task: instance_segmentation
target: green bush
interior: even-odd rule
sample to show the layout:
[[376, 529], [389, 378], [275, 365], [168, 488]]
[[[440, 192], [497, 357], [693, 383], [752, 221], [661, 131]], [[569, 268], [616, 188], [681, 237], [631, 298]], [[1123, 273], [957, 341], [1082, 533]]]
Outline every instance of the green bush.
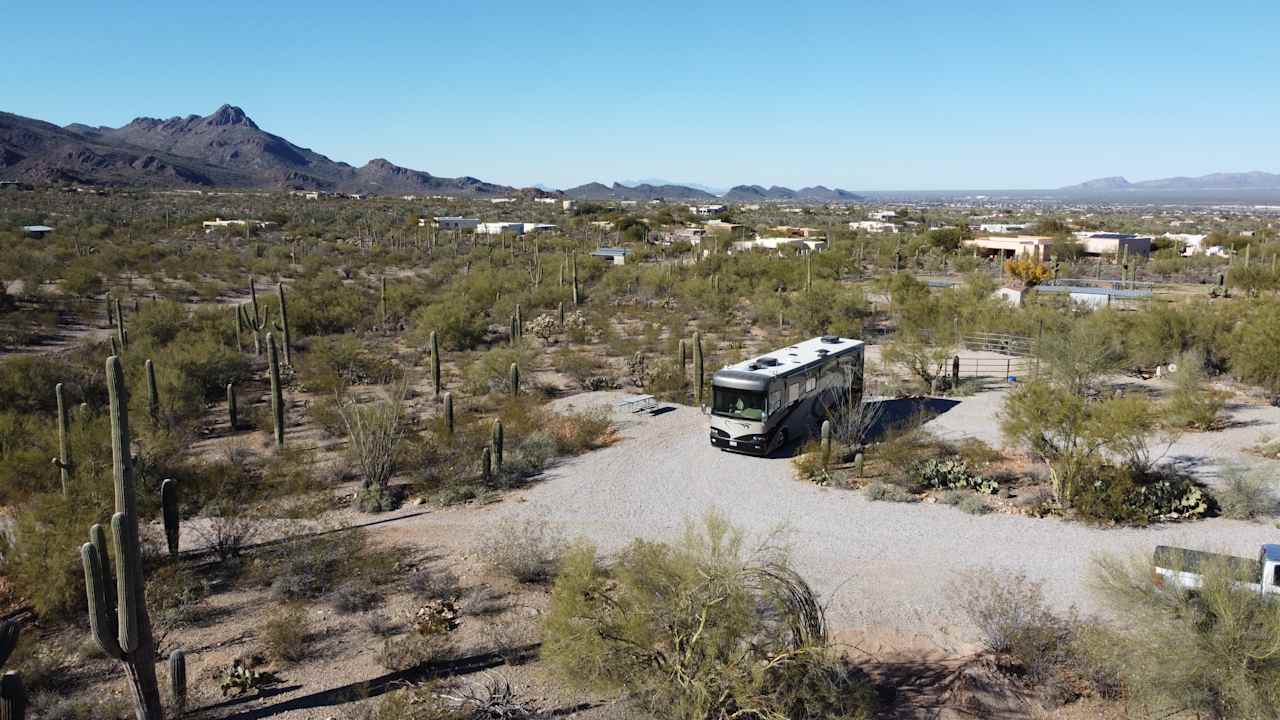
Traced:
[[1203, 518], [1214, 509], [1215, 500], [1190, 477], [1172, 472], [1140, 472], [1125, 466], [1098, 464], [1091, 467], [1073, 495], [1071, 508], [1081, 519], [1098, 523], [1144, 525], [1152, 522]]
[[1262, 471], [1248, 471], [1239, 467], [1229, 467], [1224, 469], [1221, 482], [1215, 490], [1215, 495], [1224, 516], [1232, 519], [1251, 520], [1276, 513], [1277, 508], [1277, 500], [1275, 492], [1275, 483]]
[[1173, 584], [1156, 582], [1150, 560], [1126, 563], [1113, 558], [1098, 559], [1091, 584], [1117, 622], [1094, 630], [1081, 645], [1083, 651], [1100, 674], [1116, 677], [1122, 685], [1128, 717], [1155, 718], [1194, 716], [1232, 720], [1268, 720], [1280, 716], [1280, 654], [1276, 650], [1276, 638], [1280, 636], [1280, 605], [1246, 585], [1253, 581], [1221, 563], [1209, 563], [1200, 568], [1204, 582], [1195, 593]]
[[52, 619], [70, 619], [86, 606], [83, 573], [79, 558], [79, 548], [87, 540], [89, 527], [94, 523], [105, 522], [110, 502], [86, 493], [68, 499], [57, 493], [34, 495], [15, 512], [12, 544], [6, 547], [0, 546], [4, 573], [12, 582], [17, 592], [26, 599], [41, 617]]
[[1019, 661], [1035, 680], [1042, 681], [1057, 667], [1067, 661], [1075, 635], [1077, 623], [1073, 613], [1063, 616], [1054, 611], [1045, 600], [1042, 582], [1029, 580], [1024, 573], [1001, 574], [990, 567], [967, 575], [951, 583], [947, 591], [958, 598], [958, 604], [978, 633], [979, 639], [988, 651], [1010, 655]]
[[463, 298], [449, 298], [420, 308], [412, 315], [412, 323], [420, 345], [424, 345], [431, 332], [435, 331], [444, 350], [458, 351], [474, 349], [484, 341], [488, 326], [488, 322], [484, 307]]
[[875, 501], [900, 502], [919, 502], [919, 497], [905, 488], [895, 484], [878, 481], [873, 481], [864, 488], [864, 493], [868, 500]]
[[829, 649], [822, 608], [807, 584], [781, 559], [747, 558], [740, 535], [719, 518], [710, 517], [702, 530], [690, 529], [679, 545], [636, 540], [609, 567], [600, 566], [594, 548], [580, 545], [568, 554], [554, 585], [546, 618], [542, 657], [571, 686], [632, 694], [661, 717], [691, 720], [709, 718], [867, 718], [872, 712], [875, 696], [861, 674]]

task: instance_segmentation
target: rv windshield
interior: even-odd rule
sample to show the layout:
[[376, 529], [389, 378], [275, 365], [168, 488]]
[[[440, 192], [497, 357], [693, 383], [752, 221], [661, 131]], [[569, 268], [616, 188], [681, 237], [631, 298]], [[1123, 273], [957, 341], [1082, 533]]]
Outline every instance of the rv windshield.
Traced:
[[715, 414], [751, 420], [761, 420], [765, 417], [766, 397], [763, 392], [750, 391], [713, 387], [713, 406], [712, 410]]

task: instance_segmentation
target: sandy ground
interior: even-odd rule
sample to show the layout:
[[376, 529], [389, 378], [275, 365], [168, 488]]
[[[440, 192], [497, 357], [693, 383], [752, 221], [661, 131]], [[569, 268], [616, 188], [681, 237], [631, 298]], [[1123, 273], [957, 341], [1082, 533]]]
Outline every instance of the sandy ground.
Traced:
[[[567, 536], [587, 539], [606, 552], [616, 551], [634, 538], [675, 539], [686, 523], [716, 508], [757, 540], [781, 530], [798, 568], [827, 600], [833, 626], [857, 632], [880, 631], [954, 648], [964, 645], [968, 634], [948, 586], [972, 572], [1020, 571], [1043, 583], [1054, 605], [1098, 611], [1086, 584], [1092, 556], [1101, 552], [1127, 556], [1150, 553], [1156, 544], [1172, 544], [1252, 555], [1275, 535], [1273, 526], [1220, 519], [1142, 529], [1100, 529], [1058, 520], [1005, 515], [971, 516], [947, 506], [869, 502], [858, 492], [820, 487], [795, 480], [788, 459], [764, 459], [721, 452], [708, 444], [705, 417], [695, 408], [679, 407], [659, 415], [617, 413], [621, 439], [618, 444], [560, 463], [534, 485], [491, 507], [440, 510], [383, 526], [378, 530], [399, 542], [415, 543], [415, 537], [464, 549], [505, 518], [543, 518], [561, 526]], [[930, 424], [945, 434], [976, 434], [991, 425], [1000, 392], [969, 397]], [[1181, 452], [1209, 457], [1248, 440], [1221, 433], [1201, 435], [1211, 442], [1183, 441]], [[625, 396], [620, 393], [592, 393], [559, 401], [562, 408], [610, 405]], [[1251, 425], [1222, 433], [1264, 432], [1261, 427]], [[1278, 423], [1277, 413], [1268, 413], [1268, 423]]]

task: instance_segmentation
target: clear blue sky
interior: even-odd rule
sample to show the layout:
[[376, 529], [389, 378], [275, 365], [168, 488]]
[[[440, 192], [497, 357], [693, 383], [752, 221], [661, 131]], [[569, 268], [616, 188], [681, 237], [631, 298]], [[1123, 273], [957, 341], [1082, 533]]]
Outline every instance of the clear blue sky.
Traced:
[[1044, 188], [1117, 173], [1138, 179], [1219, 171], [1280, 170], [1279, 5], [1275, 0], [1045, 2], [747, 2], [296, 2], [36, 2], [0, 0], [6, 40], [0, 71], [0, 109], [54, 122], [120, 125], [137, 116], [206, 115], [225, 102], [241, 106], [263, 129], [357, 166], [376, 156], [439, 175], [467, 174], [502, 183], [566, 186], [588, 181], [654, 177], [703, 183], [822, 184], [855, 189]]

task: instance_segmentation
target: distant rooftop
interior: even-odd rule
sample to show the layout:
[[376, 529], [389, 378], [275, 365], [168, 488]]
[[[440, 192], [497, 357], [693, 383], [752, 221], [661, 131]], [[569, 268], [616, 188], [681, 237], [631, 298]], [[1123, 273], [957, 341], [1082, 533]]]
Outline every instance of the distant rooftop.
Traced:
[[51, 232], [54, 228], [48, 226], [42, 225], [35, 225], [31, 226], [24, 226], [22, 229], [26, 232]]
[[606, 257], [611, 257], [626, 256], [630, 252], [628, 248], [612, 247], [600, 247], [589, 253], [593, 256]]

